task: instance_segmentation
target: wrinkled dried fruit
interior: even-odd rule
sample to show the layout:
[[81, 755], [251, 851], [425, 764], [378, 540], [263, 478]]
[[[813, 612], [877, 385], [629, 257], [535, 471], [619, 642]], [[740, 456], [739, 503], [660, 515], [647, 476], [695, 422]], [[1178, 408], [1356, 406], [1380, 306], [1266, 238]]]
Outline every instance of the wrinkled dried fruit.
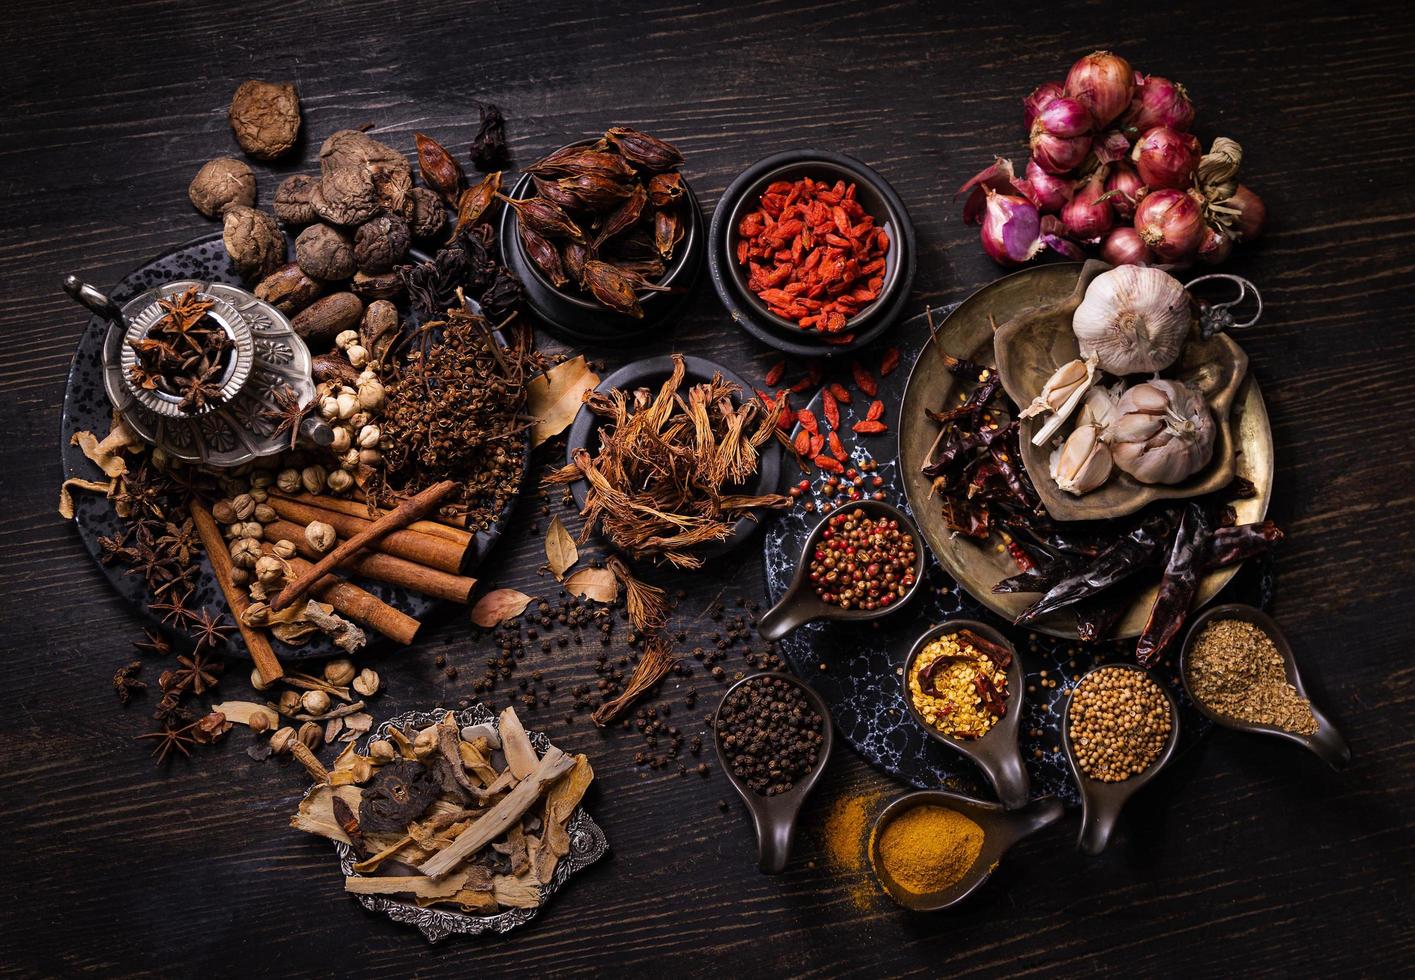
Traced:
[[465, 186], [465, 174], [460, 165], [438, 141], [421, 133], [414, 133], [420, 174], [424, 182], [450, 204], [455, 204]]
[[550, 175], [565, 176], [594, 173], [614, 179], [632, 179], [635, 175], [634, 169], [619, 154], [582, 146], [573, 145], [561, 148], [527, 168], [527, 172], [542, 176]]
[[412, 236], [421, 239], [430, 239], [440, 234], [446, 225], [446, 211], [440, 197], [434, 192], [426, 188], [418, 187], [412, 191], [413, 213], [409, 223]]
[[353, 275], [356, 265], [353, 243], [347, 234], [323, 223], [317, 223], [303, 230], [295, 241], [296, 260], [300, 269], [311, 278], [328, 282], [346, 279]]
[[420, 762], [413, 760], [401, 760], [380, 767], [362, 792], [358, 815], [359, 828], [368, 833], [403, 834], [409, 824], [418, 819], [441, 793], [441, 787], [433, 773]]
[[515, 211], [519, 222], [528, 226], [539, 235], [549, 238], [567, 238], [573, 242], [584, 243], [587, 239], [580, 227], [557, 205], [548, 200], [537, 197], [522, 199], [513, 199], [501, 194], [496, 195]]
[[374, 218], [359, 227], [356, 231], [354, 249], [358, 270], [371, 274], [390, 271], [396, 263], [402, 260], [410, 246], [410, 229], [402, 217], [386, 214]]
[[452, 237], [456, 238], [463, 230], [472, 226], [481, 220], [495, 200], [500, 189], [502, 173], [498, 171], [486, 175], [481, 182], [463, 192], [458, 203], [458, 214]]
[[683, 164], [684, 158], [681, 152], [670, 143], [627, 127], [614, 127], [605, 132], [605, 138], [630, 162], [654, 171], [666, 171]]
[[223, 217], [223, 244], [242, 278], [249, 282], [259, 282], [284, 264], [286, 248], [285, 238], [274, 218], [262, 211], [247, 206], [231, 205], [226, 208]]
[[208, 217], [217, 217], [228, 204], [247, 206], [254, 205], [256, 198], [256, 181], [251, 169], [242, 161], [227, 157], [210, 160], [202, 166], [189, 186], [189, 198], [198, 211]]
[[292, 318], [292, 325], [296, 333], [317, 348], [332, 344], [334, 337], [344, 330], [356, 327], [363, 314], [363, 302], [352, 292], [342, 292], [323, 297]]
[[288, 263], [260, 281], [253, 289], [255, 297], [271, 304], [287, 316], [294, 315], [318, 298], [324, 288], [322, 284], [305, 274], [297, 263]]
[[259, 160], [276, 160], [295, 146], [300, 126], [300, 104], [294, 84], [248, 80], [238, 87], [228, 110], [228, 120], [238, 143], [245, 152]]
[[336, 132], [326, 139], [319, 150], [321, 173], [325, 177], [335, 170], [349, 168], [365, 170], [370, 176], [398, 171], [411, 176], [411, 165], [406, 157], [401, 153], [362, 132], [355, 130], [342, 130]]
[[671, 260], [677, 245], [683, 238], [685, 231], [684, 224], [679, 219], [676, 213], [665, 210], [660, 210], [654, 213], [654, 245], [660, 255], [666, 260]]
[[569, 282], [559, 253], [549, 241], [524, 223], [518, 222], [517, 228], [519, 240], [527, 255], [535, 265], [550, 281], [557, 288], [564, 287]]
[[665, 208], [673, 205], [683, 198], [685, 190], [681, 175], [676, 172], [655, 174], [650, 180], [647, 187], [650, 203], [657, 208]]
[[584, 285], [598, 301], [610, 309], [635, 318], [642, 318], [644, 312], [638, 301], [633, 282], [616, 268], [600, 260], [590, 260], [585, 263], [583, 270]]
[[479, 103], [479, 128], [469, 148], [469, 155], [474, 166], [477, 170], [485, 173], [501, 169], [510, 163], [510, 155], [506, 140], [504, 117], [498, 107], [491, 103]]
[[370, 171], [360, 167], [343, 167], [328, 172], [321, 180], [319, 186], [312, 191], [310, 201], [312, 208], [321, 219], [332, 224], [347, 226], [357, 226], [373, 217], [380, 207]]
[[285, 178], [278, 187], [274, 196], [273, 209], [278, 219], [286, 224], [298, 226], [310, 224], [319, 219], [311, 203], [313, 193], [320, 183], [319, 178], [304, 174], [296, 174]]

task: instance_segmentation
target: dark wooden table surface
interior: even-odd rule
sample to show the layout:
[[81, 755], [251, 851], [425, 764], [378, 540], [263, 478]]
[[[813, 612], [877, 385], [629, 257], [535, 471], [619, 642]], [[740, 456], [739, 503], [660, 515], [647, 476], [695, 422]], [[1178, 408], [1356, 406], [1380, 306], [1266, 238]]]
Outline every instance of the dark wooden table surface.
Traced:
[[[1124, 13], [1099, 5], [1027, 15], [996, 3], [677, 3], [211, 4], [153, 3], [12, 3], [0, 32], [4, 220], [0, 224], [0, 436], [3, 440], [0, 590], [0, 970], [22, 974], [552, 974], [585, 971], [693, 975], [1093, 973], [1322, 974], [1407, 971], [1415, 950], [1409, 882], [1415, 871], [1415, 730], [1411, 729], [1415, 406], [1415, 325], [1409, 321], [1415, 250], [1413, 19], [1406, 8], [1314, 3], [1157, 5]], [[242, 731], [213, 753], [159, 771], [132, 737], [147, 728], [143, 703], [121, 711], [109, 683], [137, 627], [56, 513], [59, 412], [68, 362], [86, 317], [58, 293], [59, 275], [73, 270], [106, 285], [149, 257], [210, 228], [185, 200], [189, 178], [206, 158], [236, 151], [224, 118], [231, 91], [248, 76], [297, 82], [311, 139], [364, 122], [405, 152], [420, 129], [462, 148], [474, 130], [476, 98], [502, 105], [520, 162], [612, 123], [629, 123], [677, 142], [707, 208], [747, 163], [785, 147], [826, 146], [867, 159], [902, 193], [917, 225], [921, 256], [913, 311], [958, 299], [998, 275], [951, 200], [952, 190], [996, 153], [1020, 150], [1020, 96], [1096, 46], [1115, 47], [1144, 69], [1185, 81], [1198, 104], [1201, 136], [1232, 135], [1245, 146], [1244, 178], [1267, 199], [1270, 233], [1230, 265], [1262, 284], [1269, 306], [1263, 328], [1245, 339], [1272, 416], [1279, 460], [1273, 514], [1290, 535], [1279, 554], [1275, 608], [1323, 702], [1349, 733], [1356, 761], [1340, 775], [1287, 745], [1217, 732], [1137, 801], [1117, 843], [1095, 860], [1074, 851], [1075, 817], [1025, 843], [979, 898], [953, 914], [918, 917], [851, 897], [861, 881], [830, 870], [821, 849], [822, 817], [839, 793], [899, 789], [843, 749], [805, 814], [795, 862], [780, 878], [757, 874], [746, 817], [719, 772], [704, 780], [635, 768], [636, 737], [563, 722], [559, 708], [533, 716], [560, 744], [591, 753], [600, 778], [590, 806], [613, 843], [613, 856], [572, 883], [530, 928], [506, 938], [429, 945], [345, 898], [327, 846], [286, 826], [304, 783], [296, 769], [248, 760]], [[464, 697], [485, 650], [456, 615], [415, 648], [378, 663], [389, 684], [379, 715]], [[706, 288], [679, 324], [650, 348], [705, 353], [757, 378], [775, 357], [733, 329]], [[483, 577], [536, 592], [540, 542], [524, 514]], [[592, 675], [585, 657], [556, 653], [538, 663], [567, 687]], [[723, 587], [711, 573], [691, 582], [685, 609], [703, 605]], [[732, 573], [744, 595], [760, 594], [760, 569], [750, 559]], [[464, 669], [453, 683], [432, 666], [437, 652]], [[262, 201], [268, 202], [277, 177], [258, 165]], [[227, 695], [245, 692], [244, 670], [231, 671]], [[278, 173], [310, 167], [315, 144]]]

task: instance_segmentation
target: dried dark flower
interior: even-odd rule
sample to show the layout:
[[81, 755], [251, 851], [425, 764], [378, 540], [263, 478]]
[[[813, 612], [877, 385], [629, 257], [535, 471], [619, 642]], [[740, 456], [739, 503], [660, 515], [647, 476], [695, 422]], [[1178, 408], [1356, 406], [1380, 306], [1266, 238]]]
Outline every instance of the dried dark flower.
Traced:
[[480, 125], [470, 147], [469, 154], [473, 165], [478, 171], [487, 172], [506, 168], [510, 163], [510, 155], [506, 140], [504, 116], [497, 106], [491, 103], [479, 103]]
[[360, 824], [367, 833], [403, 833], [410, 823], [419, 818], [441, 791], [439, 784], [431, 771], [418, 761], [406, 760], [382, 766], [363, 790], [358, 816]]

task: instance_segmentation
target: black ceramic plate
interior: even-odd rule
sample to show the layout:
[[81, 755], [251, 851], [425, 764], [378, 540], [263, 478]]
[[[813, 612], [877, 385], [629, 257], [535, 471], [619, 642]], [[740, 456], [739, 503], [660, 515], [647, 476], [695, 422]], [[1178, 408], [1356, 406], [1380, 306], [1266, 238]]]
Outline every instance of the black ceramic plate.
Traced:
[[[613, 389], [630, 390], [640, 387], [657, 388], [669, 377], [673, 369], [672, 357], [666, 355], [633, 362], [609, 375], [595, 389], [605, 393]], [[741, 378], [725, 367], [702, 358], [686, 355], [684, 385], [708, 382], [715, 372], [739, 388], [738, 404], [752, 396], [752, 388]], [[755, 495], [773, 492], [780, 480], [781, 448], [773, 438], [760, 448], [757, 480], [742, 492]], [[582, 405], [573, 422], [567, 440], [566, 463], [573, 463], [574, 450], [584, 447], [595, 453], [599, 447], [595, 434], [603, 419]], [[709, 560], [724, 554], [755, 535], [762, 521], [758, 518], [747, 516], [738, 521], [731, 535], [723, 540], [695, 550]], [[583, 510], [588, 487], [583, 479], [569, 484], [577, 506]]]
[[[79, 342], [68, 377], [61, 423], [61, 462], [64, 478], [104, 479], [102, 474], [70, 440], [75, 432], [87, 430], [101, 437], [111, 428], [111, 410], [102, 381], [101, 350], [108, 323], [91, 315]], [[219, 231], [196, 239], [158, 257], [124, 277], [109, 294], [120, 306], [137, 294], [165, 282], [180, 279], [206, 280], [237, 285], [242, 284], [224, 249]], [[82, 542], [97, 562], [99, 537], [117, 534], [122, 526], [109, 501], [94, 493], [75, 491], [75, 526]], [[152, 626], [171, 636], [180, 636], [162, 625], [146, 606], [150, 598], [142, 578], [127, 574], [126, 566], [97, 565], [115, 590]], [[432, 599], [399, 587], [353, 578], [356, 583], [385, 602], [423, 621], [438, 604]], [[321, 634], [303, 646], [289, 646], [271, 638], [277, 654], [284, 660], [334, 656], [340, 652]], [[192, 597], [194, 607], [225, 611], [227, 606], [206, 560]], [[513, 502], [488, 531], [478, 533], [474, 544], [477, 561], [484, 557], [504, 529]], [[241, 657], [249, 656], [238, 634], [231, 635], [228, 652]], [[368, 649], [374, 651], [391, 646], [391, 641], [370, 631]]]
[[[994, 625], [1013, 641], [1021, 656], [1026, 686], [1019, 741], [1030, 778], [1033, 800], [1052, 793], [1074, 806], [1080, 801], [1069, 774], [1059, 730], [1067, 677], [1075, 677], [1096, 662], [1133, 660], [1133, 642], [1084, 645], [1016, 628], [983, 608], [944, 572], [926, 546], [926, 585], [907, 614], [865, 624], [812, 623], [777, 642], [778, 650], [826, 700], [841, 736], [870, 763], [918, 788], [946, 788], [986, 799], [995, 798], [982, 773], [971, 762], [932, 739], [908, 713], [898, 675], [915, 640], [931, 626], [955, 618], [977, 619]], [[766, 531], [764, 555], [768, 596], [774, 604], [789, 584], [806, 537], [821, 517], [798, 507], [773, 519]], [[892, 432], [870, 437], [855, 436], [849, 429], [868, 405], [860, 398], [852, 405], [841, 405], [841, 439], [855, 462], [875, 459], [887, 501], [912, 514], [905, 498]], [[895, 339], [901, 354], [901, 366], [879, 382], [878, 398], [886, 405], [885, 419], [894, 429], [910, 368], [929, 336], [924, 316], [903, 322]], [[1153, 674], [1166, 681], [1180, 703], [1182, 727], [1181, 752], [1211, 727], [1183, 693], [1173, 652]], [[1230, 589], [1265, 604], [1270, 593], [1270, 577], [1265, 566], [1242, 571]], [[787, 482], [801, 478], [795, 467], [788, 467]], [[810, 406], [820, 419], [818, 397]], [[1057, 687], [1044, 686], [1043, 681], [1058, 680]]]
[[[832, 357], [860, 349], [874, 340], [893, 323], [909, 298], [917, 262], [914, 228], [903, 202], [883, 177], [861, 162], [843, 154], [822, 150], [805, 149], [780, 152], [757, 162], [740, 174], [728, 187], [716, 206], [708, 235], [708, 260], [713, 286], [735, 322], [748, 333], [772, 347], [799, 356]], [[889, 235], [891, 245], [886, 257], [886, 274], [880, 297], [847, 324], [847, 332], [855, 334], [852, 343], [835, 345], [819, 340], [820, 334], [802, 329], [770, 313], [764, 304], [746, 288], [744, 272], [736, 260], [737, 228], [741, 218], [756, 206], [764, 189], [776, 180], [796, 180], [805, 177], [832, 181], [840, 179], [856, 184], [859, 203]]]

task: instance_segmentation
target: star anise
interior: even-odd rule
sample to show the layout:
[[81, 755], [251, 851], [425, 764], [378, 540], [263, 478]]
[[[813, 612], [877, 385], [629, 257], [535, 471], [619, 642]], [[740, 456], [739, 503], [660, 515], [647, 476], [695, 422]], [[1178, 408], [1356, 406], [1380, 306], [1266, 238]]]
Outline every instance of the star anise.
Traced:
[[115, 561], [131, 562], [134, 558], [134, 554], [127, 544], [127, 540], [131, 535], [131, 528], [126, 528], [118, 534], [111, 536], [101, 536], [97, 538], [100, 551], [99, 560], [101, 564], [108, 565]]
[[173, 579], [177, 573], [176, 563], [173, 558], [162, 553], [150, 544], [140, 542], [131, 548], [133, 565], [126, 573], [132, 575], [142, 575], [150, 588], [155, 590], [164, 583]]
[[136, 675], [141, 669], [143, 663], [137, 659], [116, 670], [113, 680], [114, 688], [121, 703], [126, 705], [134, 695], [145, 690], [147, 686], [145, 682], [137, 679]]
[[274, 431], [274, 436], [281, 436], [288, 431], [291, 451], [295, 449], [302, 421], [313, 405], [313, 401], [302, 406], [297, 392], [288, 384], [284, 384], [279, 388], [270, 390], [276, 406], [272, 409], [267, 409], [262, 412], [262, 417], [278, 423]]
[[222, 389], [219, 382], [221, 367], [216, 365], [198, 374], [182, 377], [177, 380], [178, 393], [183, 397], [178, 407], [187, 412], [200, 411], [220, 398]]
[[185, 333], [202, 321], [206, 314], [212, 309], [215, 301], [200, 296], [196, 286], [192, 286], [182, 293], [168, 299], [158, 299], [158, 305], [166, 314], [153, 328], [160, 328], [165, 332]]
[[178, 726], [188, 724], [196, 720], [194, 714], [181, 704], [183, 692], [166, 692], [158, 701], [152, 718], [165, 726]]
[[162, 623], [176, 627], [184, 622], [195, 618], [195, 614], [186, 604], [191, 598], [189, 593], [180, 596], [170, 595], [162, 602], [150, 604], [148, 608], [152, 612], [160, 614]]
[[179, 695], [189, 689], [195, 694], [200, 695], [217, 684], [221, 673], [224, 667], [220, 662], [205, 656], [199, 651], [195, 651], [191, 656], [179, 655], [176, 660], [180, 666], [163, 672], [159, 680], [159, 685], [165, 693]]
[[159, 633], [150, 629], [144, 629], [144, 639], [132, 642], [133, 647], [138, 650], [160, 656], [169, 655], [172, 651], [169, 641]]
[[224, 614], [217, 614], [214, 618], [207, 609], [203, 608], [199, 613], [192, 616], [189, 632], [195, 643], [195, 648], [198, 653], [204, 650], [213, 650], [226, 644], [228, 635], [236, 628], [228, 623]]
[[189, 517], [180, 524], [166, 522], [163, 534], [156, 538], [155, 543], [156, 547], [175, 558], [182, 565], [189, 564], [199, 546], [199, 540], [195, 532], [193, 520]]
[[190, 752], [186, 746], [196, 744], [196, 740], [191, 734], [196, 722], [179, 725], [164, 723], [159, 730], [134, 737], [138, 739], [159, 739], [158, 743], [151, 754], [157, 758], [157, 764], [162, 766], [174, 749], [180, 752], [183, 756], [190, 757]]

